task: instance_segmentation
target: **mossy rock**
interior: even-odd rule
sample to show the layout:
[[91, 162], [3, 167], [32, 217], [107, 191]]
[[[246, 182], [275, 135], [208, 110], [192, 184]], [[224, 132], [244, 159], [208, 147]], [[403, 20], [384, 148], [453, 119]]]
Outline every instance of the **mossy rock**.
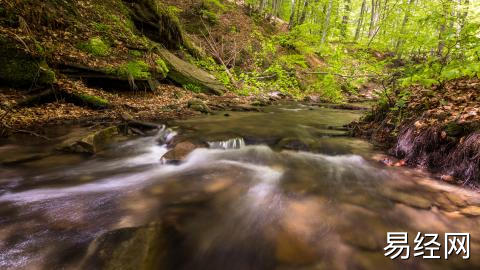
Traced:
[[3, 83], [9, 86], [21, 88], [28, 87], [35, 85], [39, 86], [52, 84], [56, 82], [55, 72], [51, 69], [43, 58], [30, 54], [16, 42], [3, 35], [0, 35], [0, 78]]
[[78, 153], [95, 154], [105, 149], [107, 145], [113, 142], [115, 138], [118, 134], [118, 128], [114, 126], [112, 127], [106, 128], [89, 134], [83, 137], [69, 139], [62, 143], [57, 147], [57, 150], [65, 152]]

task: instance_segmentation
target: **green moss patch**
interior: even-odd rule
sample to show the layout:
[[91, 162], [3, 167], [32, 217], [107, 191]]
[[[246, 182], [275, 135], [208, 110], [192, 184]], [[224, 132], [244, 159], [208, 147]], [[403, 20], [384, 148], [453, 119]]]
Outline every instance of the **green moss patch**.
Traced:
[[80, 49], [92, 55], [97, 56], [107, 56], [110, 54], [110, 50], [111, 50], [110, 46], [103, 41], [100, 37], [94, 37], [92, 38], [91, 38], [86, 42], [79, 45], [79, 49]]
[[152, 77], [150, 71], [150, 66], [143, 61], [141, 60], [137, 60], [135, 61], [131, 61], [117, 68], [111, 68], [106, 71], [107, 73], [115, 75], [123, 78], [144, 79], [149, 79]]
[[97, 96], [82, 93], [72, 92], [63, 92], [59, 94], [64, 97], [67, 100], [79, 106], [85, 106], [89, 107], [93, 109], [103, 109], [108, 108], [110, 104], [108, 100], [102, 98]]

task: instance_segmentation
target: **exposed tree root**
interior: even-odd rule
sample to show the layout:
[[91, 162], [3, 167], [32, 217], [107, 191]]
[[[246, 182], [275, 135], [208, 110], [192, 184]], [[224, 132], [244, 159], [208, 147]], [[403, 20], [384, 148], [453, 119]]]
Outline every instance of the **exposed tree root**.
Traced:
[[457, 179], [461, 179], [464, 185], [471, 184], [478, 184], [480, 181], [480, 132], [478, 131], [464, 137], [449, 137], [442, 127], [432, 127], [419, 131], [412, 125], [405, 128], [400, 132], [396, 146], [392, 149], [392, 154], [405, 160], [406, 164], [413, 166], [420, 166], [431, 170], [438, 173], [454, 176]]

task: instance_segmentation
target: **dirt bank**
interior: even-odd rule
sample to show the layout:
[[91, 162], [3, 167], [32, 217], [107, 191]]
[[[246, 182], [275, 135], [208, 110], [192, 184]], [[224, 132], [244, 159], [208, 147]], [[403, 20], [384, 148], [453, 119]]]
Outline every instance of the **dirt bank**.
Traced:
[[396, 164], [426, 168], [437, 174], [440, 179], [469, 186], [479, 186], [480, 179], [480, 80], [464, 78], [456, 80], [428, 89], [418, 86], [411, 88], [412, 94], [404, 99], [404, 107], [390, 106], [386, 104], [377, 106], [358, 123], [352, 124], [353, 134], [371, 140], [385, 148], [389, 149], [389, 153], [401, 160]]

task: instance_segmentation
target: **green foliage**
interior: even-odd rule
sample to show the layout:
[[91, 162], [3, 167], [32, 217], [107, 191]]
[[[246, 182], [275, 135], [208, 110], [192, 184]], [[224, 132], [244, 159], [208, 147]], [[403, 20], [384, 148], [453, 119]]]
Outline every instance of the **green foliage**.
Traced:
[[471, 78], [476, 77], [480, 78], [480, 66], [477, 61], [462, 61], [454, 60], [446, 64], [442, 64], [437, 59], [433, 59], [429, 62], [405, 67], [403, 78], [398, 79], [402, 87], [407, 87], [413, 85], [421, 85], [427, 87], [440, 84], [447, 81], [460, 78], [467, 77]]
[[332, 102], [339, 102], [343, 101], [343, 96], [341, 93], [341, 88], [339, 84], [334, 76], [329, 74], [330, 75], [322, 75], [318, 82], [312, 85], [308, 89], [307, 93], [315, 93], [320, 94], [323, 99], [328, 100]]
[[280, 64], [287, 69], [294, 69], [299, 67], [304, 68], [308, 68], [305, 57], [304, 55], [296, 54], [289, 54], [287, 55], [283, 55], [278, 58], [278, 63]]
[[195, 93], [201, 93], [203, 89], [201, 86], [191, 83], [187, 83], [189, 84], [184, 84], [183, 87], [185, 89]]
[[80, 49], [94, 56], [108, 56], [110, 53], [110, 46], [106, 43], [99, 37], [95, 37], [91, 38], [87, 41], [79, 45], [79, 49]]
[[226, 86], [230, 86], [230, 79], [223, 66], [216, 63], [214, 59], [212, 57], [208, 57], [206, 58], [194, 60], [194, 64], [199, 67], [210, 72], [221, 82]]

